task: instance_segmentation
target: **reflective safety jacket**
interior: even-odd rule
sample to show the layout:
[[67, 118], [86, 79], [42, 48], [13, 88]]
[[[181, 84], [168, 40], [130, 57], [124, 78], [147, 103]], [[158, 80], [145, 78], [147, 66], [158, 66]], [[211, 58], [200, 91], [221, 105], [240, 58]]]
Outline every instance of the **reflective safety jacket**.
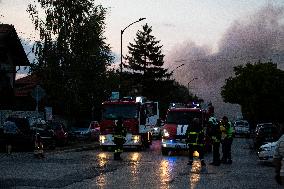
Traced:
[[186, 132], [187, 140], [187, 144], [192, 145], [198, 145], [203, 146], [204, 144], [204, 131], [201, 125], [197, 127], [190, 126], [188, 127]]
[[213, 143], [219, 143], [221, 140], [221, 132], [220, 127], [216, 118], [212, 116], [211, 116], [208, 121], [209, 125], [208, 134], [210, 136]]
[[117, 145], [121, 145], [125, 142], [126, 130], [124, 126], [123, 125], [122, 120], [118, 120], [116, 123], [114, 130], [113, 139], [114, 143]]
[[198, 145], [203, 146], [204, 144], [202, 137], [203, 134], [202, 133], [194, 132], [189, 132], [187, 138], [187, 143], [190, 145]]
[[221, 124], [220, 129], [222, 133], [221, 137], [222, 139], [222, 140], [226, 138], [232, 138], [233, 134], [233, 128], [231, 122], [226, 123], [228, 124]]

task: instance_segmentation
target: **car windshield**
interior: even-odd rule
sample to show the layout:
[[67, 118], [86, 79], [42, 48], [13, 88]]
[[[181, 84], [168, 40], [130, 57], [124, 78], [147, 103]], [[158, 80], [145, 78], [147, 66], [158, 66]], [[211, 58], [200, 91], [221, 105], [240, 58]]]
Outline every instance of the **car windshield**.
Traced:
[[181, 111], [170, 111], [167, 116], [166, 123], [175, 124], [188, 124], [192, 122], [193, 118], [201, 118], [202, 115], [201, 112], [197, 112]]
[[113, 104], [109, 105], [105, 105], [103, 111], [103, 119], [116, 119], [120, 117], [125, 118], [137, 118], [138, 111], [137, 109], [137, 105], [135, 104]]

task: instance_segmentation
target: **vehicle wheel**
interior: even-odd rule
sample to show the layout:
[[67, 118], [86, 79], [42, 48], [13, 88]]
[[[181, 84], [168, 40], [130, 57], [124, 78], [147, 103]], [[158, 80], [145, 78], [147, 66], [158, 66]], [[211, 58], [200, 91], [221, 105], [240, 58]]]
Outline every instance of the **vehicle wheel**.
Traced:
[[168, 149], [164, 148], [161, 149], [162, 155], [167, 156], [169, 151]]

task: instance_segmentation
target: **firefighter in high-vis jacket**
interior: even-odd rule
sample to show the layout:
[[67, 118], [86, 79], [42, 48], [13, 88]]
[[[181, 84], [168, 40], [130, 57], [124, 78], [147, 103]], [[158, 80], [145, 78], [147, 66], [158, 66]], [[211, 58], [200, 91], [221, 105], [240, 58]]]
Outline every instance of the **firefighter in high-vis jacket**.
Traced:
[[123, 151], [123, 145], [125, 142], [126, 131], [123, 125], [123, 121], [121, 117], [120, 116], [116, 122], [116, 124], [114, 130], [114, 137], [113, 142], [116, 144], [114, 154], [114, 160], [122, 160], [122, 157], [121, 159], [120, 155]]
[[42, 139], [39, 133], [36, 133], [35, 138], [35, 144], [34, 155], [35, 157], [41, 159], [39, 158], [44, 158], [43, 148], [43, 144]]
[[199, 118], [194, 118], [192, 122], [192, 125], [188, 127], [186, 133], [187, 139], [187, 143], [189, 150], [189, 160], [188, 165], [192, 165], [193, 163], [193, 155], [194, 151], [197, 151], [199, 153], [199, 157], [202, 166], [206, 166], [204, 159], [204, 133], [202, 125], [201, 126]]
[[231, 123], [225, 115], [222, 119], [220, 127], [221, 133], [222, 151], [223, 155], [221, 161], [222, 163], [227, 164], [232, 164], [231, 149], [231, 147], [233, 139], [233, 128]]
[[208, 127], [210, 128], [208, 132], [210, 133], [208, 133], [211, 138], [213, 149], [213, 160], [210, 164], [210, 165], [219, 166], [220, 164], [220, 151], [219, 153], [221, 138], [221, 134], [220, 125], [219, 125], [217, 120], [212, 113], [208, 121]]

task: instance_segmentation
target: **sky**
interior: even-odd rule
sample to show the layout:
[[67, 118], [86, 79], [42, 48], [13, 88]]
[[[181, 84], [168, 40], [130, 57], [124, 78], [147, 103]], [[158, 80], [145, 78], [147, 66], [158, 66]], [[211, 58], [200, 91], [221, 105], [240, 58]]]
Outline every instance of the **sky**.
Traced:
[[[163, 52], [165, 55], [165, 65], [169, 70], [173, 70], [182, 63], [186, 64], [180, 68], [175, 70], [174, 77], [181, 83], [187, 86], [189, 81], [193, 78], [198, 78], [190, 83], [190, 90], [207, 101], [211, 101], [218, 105], [216, 109], [220, 115], [225, 111], [240, 112], [240, 107], [224, 104], [220, 95], [221, 88], [226, 78], [233, 75], [233, 66], [261, 59], [266, 60], [271, 59], [275, 60], [280, 68], [284, 68], [283, 56], [284, 54], [284, 0], [278, 0], [161, 0], [96, 0], [96, 4], [101, 4], [108, 9], [106, 20], [106, 28], [105, 35], [115, 55], [120, 56], [120, 30], [124, 29], [126, 26], [140, 18], [146, 18], [146, 19], [133, 25], [126, 30], [123, 35], [123, 55], [127, 54], [127, 45], [134, 40], [136, 32], [142, 28], [141, 26], [147, 23], [152, 26], [153, 34], [163, 47]], [[20, 38], [24, 41], [27, 50], [28, 42], [35, 40], [37, 35], [26, 11], [28, 4], [33, 0], [0, 0], [0, 22], [14, 25]]]
[[[271, 1], [265, 0], [177, 0], [99, 0], [95, 1], [108, 9], [106, 21], [106, 36], [114, 54], [120, 54], [120, 30], [124, 28], [129, 24], [141, 18], [147, 19], [133, 25], [126, 30], [123, 36], [123, 53], [127, 51], [126, 45], [134, 40], [137, 30], [141, 29], [141, 26], [146, 23], [153, 27], [153, 33], [163, 46], [163, 53], [167, 53], [178, 44], [188, 39], [193, 39], [199, 45], [209, 44], [212, 49], [217, 51], [217, 43], [224, 32], [234, 20], [240, 17], [251, 13]], [[28, 3], [32, 2], [32, 0], [0, 0], [0, 22], [14, 24], [21, 38], [33, 40], [37, 36], [28, 14], [26, 11]], [[281, 4], [282, 0], [275, 0], [274, 3]]]

